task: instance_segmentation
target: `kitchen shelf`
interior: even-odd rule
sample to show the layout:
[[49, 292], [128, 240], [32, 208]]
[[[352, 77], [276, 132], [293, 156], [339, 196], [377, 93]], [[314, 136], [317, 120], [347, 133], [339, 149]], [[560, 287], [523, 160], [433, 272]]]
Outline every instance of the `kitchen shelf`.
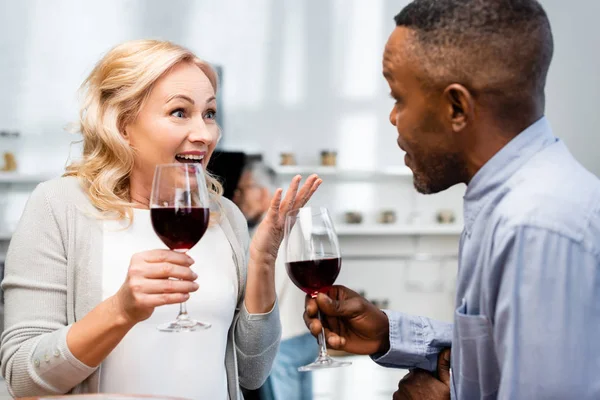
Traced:
[[283, 177], [290, 177], [299, 174], [305, 176], [315, 173], [322, 177], [340, 178], [348, 180], [360, 180], [384, 178], [412, 177], [412, 172], [407, 166], [388, 167], [377, 169], [356, 169], [342, 168], [330, 166], [278, 166], [273, 168], [276, 174]]
[[396, 224], [392, 225], [382, 225], [343, 224], [335, 226], [338, 236], [458, 236], [462, 233], [463, 227], [457, 224], [439, 225], [400, 225]]
[[[335, 227], [338, 236], [428, 236], [460, 236], [463, 230], [462, 226], [456, 224], [448, 225], [424, 225], [420, 226], [402, 225], [361, 225], [339, 224]], [[11, 233], [0, 233], [0, 241], [9, 241], [11, 238]]]
[[0, 183], [17, 184], [37, 184], [54, 178], [54, 175], [40, 174], [27, 174], [16, 172], [0, 172]]

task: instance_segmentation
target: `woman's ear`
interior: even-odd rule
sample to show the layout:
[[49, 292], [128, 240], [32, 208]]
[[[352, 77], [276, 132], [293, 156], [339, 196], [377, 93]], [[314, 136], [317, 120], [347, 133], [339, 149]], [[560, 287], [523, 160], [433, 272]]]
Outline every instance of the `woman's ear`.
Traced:
[[130, 144], [130, 137], [128, 133], [128, 126], [126, 126], [121, 129], [120, 128], [120, 132], [125, 141], [129, 144]]

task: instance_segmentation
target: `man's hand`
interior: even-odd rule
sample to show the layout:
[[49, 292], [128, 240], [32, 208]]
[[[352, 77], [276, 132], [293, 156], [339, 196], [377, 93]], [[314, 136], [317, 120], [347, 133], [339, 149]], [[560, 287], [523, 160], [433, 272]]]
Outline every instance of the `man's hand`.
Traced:
[[427, 371], [419, 369], [413, 370], [408, 374], [399, 382], [398, 389], [393, 396], [393, 400], [414, 400], [418, 399], [423, 400], [445, 400], [450, 399], [450, 349], [444, 349], [438, 356], [437, 378], [431, 373]]
[[[386, 314], [367, 300], [348, 288], [341, 286], [334, 286], [328, 290], [327, 295], [320, 293], [316, 300], [307, 295], [305, 306], [304, 320], [313, 335], [317, 337], [321, 330], [324, 325], [327, 344], [333, 349], [346, 351], [351, 353], [368, 355], [387, 352], [389, 348], [389, 322]], [[318, 310], [320, 310], [323, 323], [317, 318]]]

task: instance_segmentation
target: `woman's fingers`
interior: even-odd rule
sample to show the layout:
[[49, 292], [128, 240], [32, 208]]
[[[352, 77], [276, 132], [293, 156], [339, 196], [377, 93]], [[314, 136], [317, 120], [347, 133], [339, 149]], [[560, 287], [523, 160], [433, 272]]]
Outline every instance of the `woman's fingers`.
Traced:
[[132, 263], [170, 263], [188, 267], [192, 265], [194, 261], [190, 256], [185, 253], [182, 253], [170, 250], [157, 249], [143, 252], [135, 254], [132, 258]]
[[300, 175], [296, 175], [292, 180], [289, 187], [283, 200], [279, 211], [285, 215], [290, 209], [290, 207], [295, 201], [300, 183], [302, 178]]
[[300, 208], [305, 206], [319, 186], [323, 181], [315, 174], [312, 174], [306, 181], [298, 191], [301, 176], [296, 176], [290, 185], [286, 197], [282, 203], [281, 212], [284, 215], [291, 210]]
[[153, 263], [135, 267], [133, 273], [137, 276], [142, 276], [149, 279], [164, 279], [171, 278], [189, 281], [196, 280], [197, 276], [190, 268], [170, 263], [165, 262], [163, 263]]
[[174, 304], [178, 304], [184, 302], [188, 300], [190, 296], [189, 294], [177, 293], [165, 293], [163, 294], [144, 294], [139, 296], [138, 302], [141, 306], [150, 308], [154, 308], [165, 305]]
[[302, 187], [300, 189], [296, 197], [296, 203], [294, 208], [299, 208], [303, 206], [309, 199], [311, 194], [310, 192], [314, 184], [318, 179], [318, 175], [314, 174], [309, 176]]
[[315, 175], [315, 179], [312, 181], [310, 185], [309, 184], [308, 186], [309, 182], [308, 180], [306, 185], [308, 189], [307, 193], [300, 197], [302, 201], [298, 204], [298, 208], [304, 207], [308, 202], [312, 196], [316, 191], [323, 181]]
[[282, 194], [283, 190], [280, 188], [278, 189], [277, 189], [271, 201], [270, 207], [268, 213], [269, 213], [271, 217], [276, 218], [279, 214], [279, 212], [282, 200]]
[[132, 280], [131, 284], [135, 289], [135, 291], [147, 294], [161, 294], [180, 293], [185, 294], [197, 291], [199, 287], [198, 283], [189, 281], [169, 279], [142, 279], [138, 280]]

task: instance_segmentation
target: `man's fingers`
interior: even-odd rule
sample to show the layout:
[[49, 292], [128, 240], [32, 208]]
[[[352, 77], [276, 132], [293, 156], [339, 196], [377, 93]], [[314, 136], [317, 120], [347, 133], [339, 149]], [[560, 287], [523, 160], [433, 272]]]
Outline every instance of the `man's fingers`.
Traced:
[[317, 336], [321, 331], [322, 326], [321, 322], [317, 319], [308, 317], [306, 311], [304, 314], [304, 321], [310, 332], [313, 336]]
[[316, 318], [318, 314], [318, 308], [316, 300], [307, 295], [305, 301], [305, 310], [307, 315], [312, 318]]
[[329, 347], [336, 350], [344, 350], [345, 345], [346, 343], [346, 339], [326, 329], [325, 333], [328, 346]]
[[398, 384], [398, 389], [393, 395], [393, 400], [402, 400], [411, 399], [410, 394], [407, 390], [407, 385], [410, 385], [413, 381], [415, 377], [415, 370], [413, 369], [408, 373], [401, 378]]
[[305, 302], [305, 311], [303, 315], [304, 322], [309, 329], [311, 333], [315, 336], [320, 332], [321, 328], [321, 324], [317, 317], [317, 308], [316, 301], [307, 295]]
[[[338, 350], [343, 350], [346, 343], [346, 339], [329, 330], [328, 328], [323, 331], [325, 332], [326, 344], [331, 348]], [[316, 337], [322, 332], [323, 326], [319, 319], [313, 318], [309, 318], [305, 312], [304, 314], [304, 320], [311, 334]]]
[[449, 386], [450, 386], [450, 378], [451, 356], [451, 348], [447, 348], [442, 350], [438, 356], [437, 370], [438, 378], [440, 381]]
[[403, 385], [414, 384], [423, 380], [428, 379], [435, 379], [432, 374], [427, 371], [418, 368], [414, 368], [409, 371], [409, 373], [404, 376], [400, 381], [397, 387], [401, 388]]
[[332, 317], [340, 317], [351, 318], [360, 314], [364, 309], [361, 297], [349, 298], [351, 299], [334, 300], [325, 294], [319, 292], [317, 299], [318, 307], [322, 314]]
[[410, 380], [412, 376], [413, 370], [409, 370], [409, 372], [403, 376], [400, 380], [398, 384], [398, 388], [399, 387], [404, 383]]

